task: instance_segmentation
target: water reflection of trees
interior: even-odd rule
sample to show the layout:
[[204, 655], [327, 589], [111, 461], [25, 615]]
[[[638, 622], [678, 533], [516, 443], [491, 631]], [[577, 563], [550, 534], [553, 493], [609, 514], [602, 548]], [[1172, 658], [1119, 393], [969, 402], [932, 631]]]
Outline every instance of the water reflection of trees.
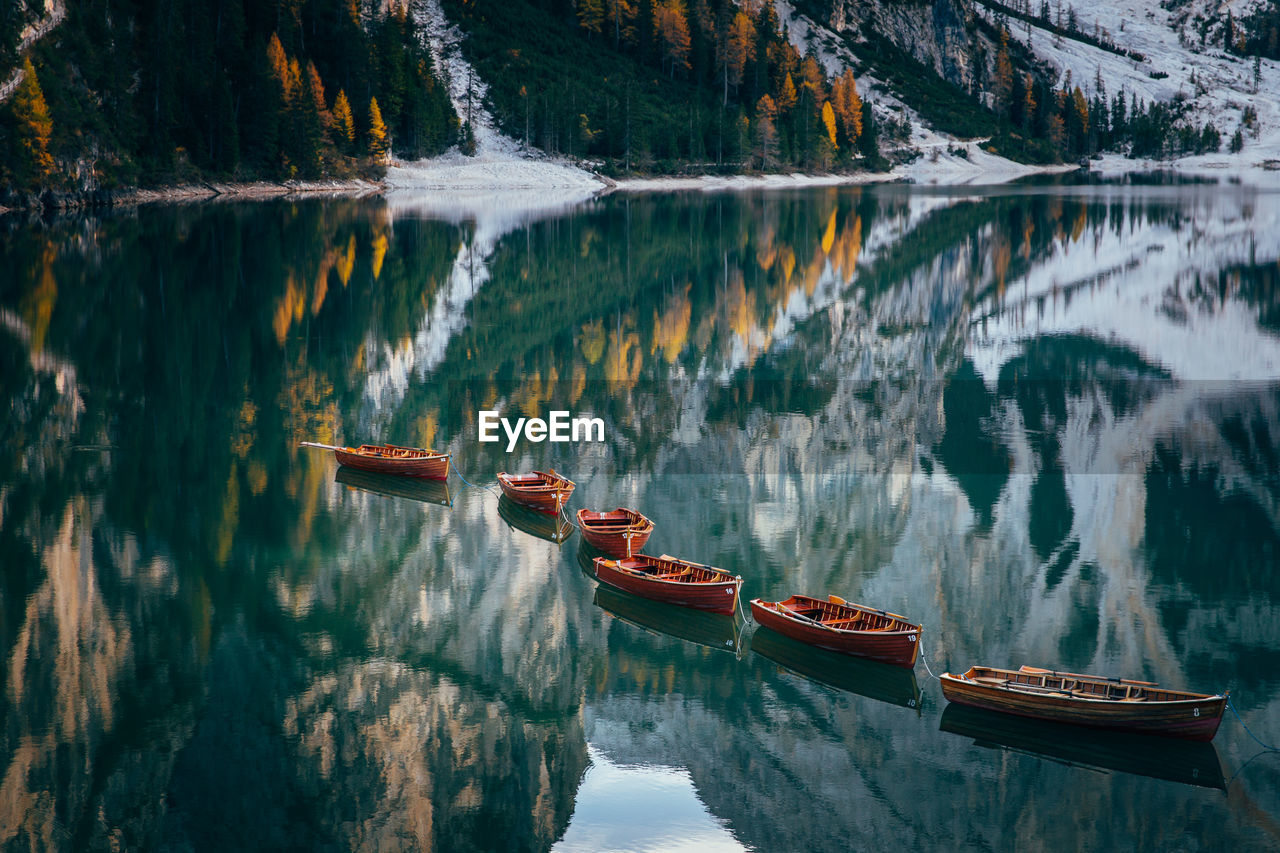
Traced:
[[[506, 236], [438, 367], [409, 379], [399, 407], [369, 419], [366, 377], [384, 350], [416, 335], [450, 273], [467, 229], [423, 220], [389, 220], [377, 201], [142, 211], [126, 219], [62, 223], [0, 237], [19, 277], [1, 284], [0, 387], [13, 412], [0, 432], [0, 538], [6, 787], [18, 806], [0, 819], [4, 836], [146, 846], [160, 837], [236, 845], [288, 837], [301, 846], [339, 836], [352, 846], [412, 842], [445, 848], [503, 838], [544, 846], [564, 831], [590, 733], [618, 732], [600, 719], [653, 719], [676, 693], [688, 732], [660, 732], [672, 761], [687, 762], [712, 809], [761, 842], [815, 792], [837, 812], [861, 805], [901, 829], [900, 788], [881, 789], [882, 774], [920, 783], [900, 767], [914, 733], [896, 719], [750, 661], [644, 638], [593, 611], [589, 584], [526, 538], [514, 537], [478, 493], [449, 509], [377, 500], [335, 487], [327, 458], [296, 453], [297, 440], [371, 437], [470, 447], [475, 409], [497, 403], [526, 416], [562, 406], [609, 419], [605, 465], [634, 475], [733, 474], [690, 485], [670, 511], [674, 543], [714, 562], [754, 567], [753, 583], [772, 595], [795, 583], [875, 596], [910, 595], [945, 632], [995, 606], [990, 592], [904, 548], [931, 510], [910, 485], [918, 451], [955, 481], [979, 523], [958, 535], [941, 511], [927, 533], [948, 544], [973, 534], [968, 566], [991, 587], [1062, 599], [1054, 659], [1092, 659], [1125, 602], [1102, 603], [1098, 584], [1111, 571], [1075, 532], [1081, 506], [1068, 456], [1075, 425], [1137, 418], [1179, 387], [1163, 370], [1122, 347], [1055, 337], [1026, 348], [989, 385], [963, 356], [970, 323], [1066, 246], [1087, 244], [1105, 230], [1183, 226], [1177, 205], [1032, 195], [940, 200], [901, 191], [832, 191], [792, 195], [614, 199]], [[1274, 603], [1274, 400], [1247, 396], [1190, 411], [1221, 434], [1209, 443], [1165, 430], [1144, 468], [1143, 552], [1124, 576], [1175, 589], [1154, 605], [1167, 647], [1191, 658], [1245, 657], [1240, 682], [1271, 690], [1267, 620], [1236, 627], [1213, 615], [1217, 601], [1251, 601], [1264, 618]], [[1244, 301], [1269, 317], [1274, 262], [1232, 268], [1195, 298]], [[996, 625], [955, 651], [1010, 648]], [[833, 764], [820, 748], [794, 754], [793, 744], [852, 744]], [[796, 778], [815, 779], [794, 798], [739, 795], [795, 787]], [[1017, 526], [1026, 553], [1005, 547], [1001, 524]], [[893, 588], [897, 561], [921, 580]], [[928, 768], [965, 785], [964, 772], [936, 762]], [[618, 738], [609, 754], [625, 760], [636, 742]], [[658, 504], [670, 478], [638, 492]], [[860, 779], [854, 796], [836, 784], [843, 773]], [[1225, 629], [1221, 644], [1203, 641], [1205, 626]], [[68, 781], [67, 754], [89, 777]], [[1024, 500], [1010, 483], [1031, 477]], [[788, 846], [822, 840], [800, 832]]]

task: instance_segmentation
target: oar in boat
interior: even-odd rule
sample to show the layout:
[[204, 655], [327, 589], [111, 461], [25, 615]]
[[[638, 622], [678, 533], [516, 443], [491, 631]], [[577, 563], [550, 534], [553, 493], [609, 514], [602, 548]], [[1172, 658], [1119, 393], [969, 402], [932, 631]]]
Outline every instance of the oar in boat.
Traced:
[[299, 444], [300, 447], [309, 447], [335, 451], [340, 450], [344, 450], [347, 448], [313, 442], [304, 441]]

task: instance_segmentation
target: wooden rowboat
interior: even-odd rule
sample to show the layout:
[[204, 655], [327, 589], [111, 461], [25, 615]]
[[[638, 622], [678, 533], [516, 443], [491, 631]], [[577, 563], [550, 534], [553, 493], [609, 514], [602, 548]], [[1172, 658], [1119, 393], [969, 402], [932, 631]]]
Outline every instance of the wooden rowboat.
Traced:
[[503, 472], [496, 474], [502, 493], [515, 502], [547, 514], [558, 514], [575, 488], [575, 483], [551, 470], [547, 472], [536, 471], [531, 474], [510, 474]]
[[735, 611], [742, 578], [721, 569], [663, 555], [659, 557], [637, 554], [629, 558], [613, 559], [599, 557], [594, 560], [596, 578], [603, 582], [640, 596], [672, 604], [720, 613], [731, 613]]
[[918, 653], [921, 626], [910, 622], [899, 615], [850, 603], [834, 595], [825, 600], [802, 595], [795, 595], [783, 601], [771, 602], [755, 599], [750, 602], [753, 618], [761, 625], [797, 640], [824, 649], [906, 667], [914, 666]]
[[582, 509], [577, 512], [578, 525], [584, 539], [599, 551], [613, 557], [624, 557], [639, 552], [647, 542], [654, 528], [653, 522], [637, 511], [619, 507], [612, 511], [596, 512]]
[[1227, 704], [1227, 694], [1210, 695], [1163, 689], [1155, 683], [1055, 671], [1024, 666], [1017, 670], [973, 666], [962, 675], [947, 673], [940, 678], [944, 695], [949, 701], [1014, 715], [1094, 727], [1206, 741], [1213, 740]]
[[342, 447], [302, 441], [301, 446], [332, 450], [340, 465], [368, 472], [442, 480], [449, 476], [450, 454], [437, 453], [429, 449], [406, 447], [387, 444], [381, 445], [362, 445], [358, 447]]

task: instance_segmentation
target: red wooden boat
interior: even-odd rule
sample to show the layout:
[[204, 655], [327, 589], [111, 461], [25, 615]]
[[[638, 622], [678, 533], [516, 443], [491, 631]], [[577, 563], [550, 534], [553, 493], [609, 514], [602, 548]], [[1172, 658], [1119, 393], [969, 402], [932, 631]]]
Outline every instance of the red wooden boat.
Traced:
[[647, 542], [654, 528], [653, 522], [637, 511], [619, 507], [612, 511], [604, 512], [594, 512], [584, 509], [577, 511], [578, 525], [584, 539], [597, 550], [614, 557], [624, 557], [639, 552]]
[[515, 502], [547, 514], [558, 514], [575, 488], [575, 483], [551, 470], [547, 472], [536, 471], [531, 474], [510, 474], [503, 472], [496, 474], [502, 493]]
[[639, 596], [672, 604], [720, 613], [731, 613], [735, 611], [742, 578], [721, 569], [674, 558], [667, 555], [659, 557], [637, 554], [630, 557], [616, 560], [602, 557], [595, 558], [594, 563], [596, 576], [601, 581]]
[[1227, 703], [1227, 694], [1209, 695], [1163, 689], [1154, 683], [1055, 671], [1024, 666], [1018, 670], [972, 667], [962, 675], [944, 673], [940, 679], [944, 696], [952, 702], [1014, 715], [1094, 727], [1207, 741], [1215, 736]]
[[802, 595], [794, 595], [784, 601], [772, 602], [754, 599], [750, 602], [753, 618], [761, 625], [802, 642], [828, 650], [881, 661], [903, 667], [913, 667], [918, 654], [921, 626], [910, 622], [899, 615], [850, 603], [836, 596], [824, 600]]
[[332, 450], [340, 465], [368, 472], [442, 480], [448, 477], [451, 454], [435, 452], [429, 449], [405, 447], [388, 444], [380, 445], [362, 445], [358, 447], [342, 447], [302, 441], [301, 446]]

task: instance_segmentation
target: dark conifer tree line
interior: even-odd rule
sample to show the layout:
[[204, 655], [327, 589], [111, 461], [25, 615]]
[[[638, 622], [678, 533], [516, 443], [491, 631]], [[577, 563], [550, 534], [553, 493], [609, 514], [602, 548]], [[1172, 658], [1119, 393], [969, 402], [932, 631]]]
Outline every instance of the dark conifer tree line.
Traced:
[[[41, 13], [41, 2], [12, 0], [0, 4], [0, 67], [29, 68], [20, 87], [0, 108], [0, 185], [77, 187], [199, 179], [312, 178], [375, 172], [389, 153], [406, 158], [429, 156], [456, 144], [470, 154], [476, 145], [465, 118], [454, 114], [442, 79], [403, 0], [82, 0], [67, 5], [66, 21], [21, 57], [15, 47], [21, 27]], [[817, 55], [796, 49], [772, 2], [723, 0], [442, 0], [448, 14], [468, 35], [462, 47], [488, 86], [488, 104], [509, 135], [550, 152], [597, 161], [607, 171], [886, 168], [881, 144], [902, 137], [909, 124], [864, 102], [852, 72], [829, 73]], [[1125, 91], [1109, 91], [1099, 70], [1093, 81], [1061, 79], [1012, 34], [1024, 22], [1122, 54], [1107, 32], [1081, 24], [1073, 6], [1031, 0], [989, 0], [992, 17], [977, 16], [975, 26], [992, 50], [975, 43], [973, 72], [967, 90], [944, 79], [874, 32], [850, 48], [932, 125], [962, 137], [990, 136], [993, 150], [1029, 162], [1071, 161], [1107, 150], [1154, 158], [1219, 150], [1224, 141], [1219, 129], [1192, 116], [1186, 101], [1144, 104]], [[1280, 0], [1267, 0], [1239, 21], [1227, 14], [1221, 35], [1229, 51], [1275, 57], [1280, 30]], [[818, 15], [819, 0], [796, 0], [800, 7]], [[1228, 143], [1235, 151], [1245, 143], [1239, 129]]]
[[738, 3], [731, 0], [446, 0], [445, 9], [470, 35], [463, 47], [489, 86], [489, 98], [504, 129], [514, 137], [552, 152], [601, 161], [605, 169], [659, 171], [679, 169], [884, 168], [870, 105], [863, 102], [852, 73], [829, 74], [816, 56], [803, 54], [792, 45], [772, 3]]
[[[38, 87], [52, 125], [42, 144], [52, 160], [24, 155], [32, 141], [31, 92], [0, 105], [0, 181], [19, 186], [85, 186], [216, 178], [307, 178], [354, 175], [376, 169], [388, 150], [409, 159], [441, 152], [456, 140], [458, 124], [442, 82], [403, 4], [379, 4], [350, 0], [85, 0], [68, 4], [66, 21], [30, 49], [31, 68], [23, 88]], [[0, 15], [0, 32], [10, 53], [19, 25]]]
[[[1074, 81], [1069, 74], [1053, 83], [1053, 75], [1030, 62], [1024, 72], [1009, 58], [1017, 52], [1028, 58], [1030, 52], [1012, 36], [1006, 16], [997, 14], [994, 22], [1000, 46], [988, 81], [989, 103], [1001, 128], [996, 138], [1016, 141], [1034, 160], [1074, 160], [1106, 151], [1119, 151], [1135, 158], [1161, 158], [1220, 151], [1222, 141], [1220, 130], [1210, 122], [1197, 123], [1186, 99], [1180, 98], [1168, 103], [1140, 101], [1122, 88], [1110, 93], [1099, 67], [1091, 81]], [[1075, 32], [1073, 23], [1065, 31]]]
[[1243, 15], [1238, 25], [1224, 26], [1224, 45], [1227, 50], [1243, 55], [1260, 56], [1275, 60], [1280, 60], [1280, 0], [1271, 0], [1255, 6], [1248, 14]]

